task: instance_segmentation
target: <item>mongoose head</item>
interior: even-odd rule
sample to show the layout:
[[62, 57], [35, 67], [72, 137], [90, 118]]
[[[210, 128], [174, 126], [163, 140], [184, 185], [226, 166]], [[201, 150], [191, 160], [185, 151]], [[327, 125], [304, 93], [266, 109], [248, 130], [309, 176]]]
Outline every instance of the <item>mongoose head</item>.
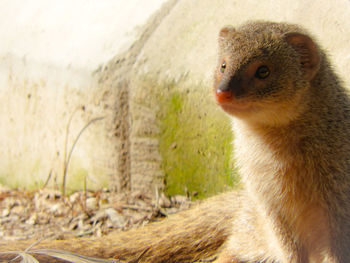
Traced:
[[298, 117], [306, 103], [307, 92], [310, 87], [310, 83], [315, 77], [319, 69], [321, 55], [318, 48], [314, 41], [303, 30], [296, 26], [283, 23], [259, 22], [251, 22], [236, 29], [230, 26], [222, 28], [219, 35], [219, 62], [215, 73], [214, 90], [217, 103], [229, 114], [242, 119], [269, 125], [278, 125], [285, 124]]

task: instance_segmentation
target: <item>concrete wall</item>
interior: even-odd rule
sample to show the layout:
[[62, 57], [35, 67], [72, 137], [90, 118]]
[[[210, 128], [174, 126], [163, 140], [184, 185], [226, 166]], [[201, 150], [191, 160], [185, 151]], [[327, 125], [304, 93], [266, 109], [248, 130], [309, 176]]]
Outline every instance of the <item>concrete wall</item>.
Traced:
[[[212, 123], [209, 119], [220, 113], [210, 101], [208, 90], [211, 84], [213, 68], [216, 64], [217, 34], [221, 27], [228, 24], [237, 25], [252, 19], [260, 19], [298, 23], [310, 30], [330, 54], [334, 65], [349, 87], [350, 81], [350, 21], [350, 2], [346, 0], [320, 1], [288, 0], [279, 1], [271, 0], [254, 1], [250, 0], [187, 0], [117, 1], [100, 0], [52, 1], [39, 0], [33, 1], [2, 1], [0, 12], [0, 105], [1, 135], [0, 181], [12, 185], [41, 186], [51, 174], [51, 183], [60, 185], [67, 153], [81, 130], [91, 121], [101, 117], [86, 128], [79, 139], [74, 149], [68, 171], [69, 187], [74, 189], [83, 187], [83, 180], [87, 178], [88, 187], [97, 188], [107, 185], [112, 188], [138, 190], [162, 188], [164, 176], [170, 172], [163, 167], [167, 162], [161, 137], [164, 131], [159, 113], [175, 91], [190, 96], [191, 112], [196, 111], [201, 124], [208, 130]], [[188, 139], [182, 138], [165, 147], [180, 149], [176, 146], [189, 144]], [[219, 153], [212, 154], [206, 152], [207, 160], [213, 160], [217, 163], [223, 162]], [[204, 180], [216, 185], [214, 178], [223, 171], [219, 170]], [[186, 185], [193, 172], [183, 168], [186, 179], [180, 183]], [[214, 143], [209, 142], [204, 149], [211, 149]], [[66, 148], [67, 130], [69, 126], [68, 143]], [[199, 134], [198, 138], [205, 138], [206, 134]], [[213, 170], [209, 164], [204, 170]], [[192, 155], [185, 159], [197, 159]], [[201, 155], [202, 149], [195, 150]], [[197, 167], [204, 165], [202, 160]]]
[[136, 0], [126, 1], [93, 0], [55, 1], [37, 0], [33, 1], [9, 0], [0, 3], [0, 100], [1, 138], [0, 181], [13, 186], [41, 186], [51, 176], [50, 184], [61, 184], [65, 161], [79, 132], [93, 119], [104, 118], [93, 123], [81, 134], [73, 151], [68, 172], [69, 188], [82, 188], [86, 176], [89, 187], [98, 188], [108, 184], [112, 187], [118, 187], [118, 150], [119, 140], [115, 135], [115, 118], [118, 101], [114, 95], [118, 87], [112, 86], [101, 88], [97, 72], [116, 55], [125, 52], [139, 36], [141, 27], [165, 0], [140, 1]]

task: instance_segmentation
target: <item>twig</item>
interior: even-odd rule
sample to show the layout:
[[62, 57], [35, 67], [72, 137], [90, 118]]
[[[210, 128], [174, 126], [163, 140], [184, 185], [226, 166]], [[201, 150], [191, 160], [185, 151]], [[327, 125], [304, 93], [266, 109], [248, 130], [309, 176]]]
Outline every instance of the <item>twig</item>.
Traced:
[[152, 209], [145, 207], [136, 206], [132, 205], [122, 205], [122, 209], [127, 209], [136, 210], [140, 210], [150, 212], [152, 212]]
[[69, 119], [66, 129], [65, 139], [64, 152], [64, 159], [63, 170], [64, 168], [63, 175], [62, 188], [61, 190], [63, 195], [65, 195], [65, 186], [66, 182], [67, 166], [67, 159], [68, 143], [69, 133], [70, 127], [73, 117], [75, 114], [79, 109], [79, 108], [72, 113]]
[[[65, 190], [67, 173], [69, 165], [73, 151], [78, 141], [82, 134], [91, 124], [100, 120], [104, 119], [104, 117], [98, 117], [91, 120], [82, 128], [77, 136], [74, 141], [68, 155], [67, 159], [65, 158], [64, 167], [63, 179], [62, 184], [62, 192], [64, 196], [65, 194]], [[70, 118], [70, 120], [67, 128], [67, 132], [66, 136], [68, 137], [69, 128], [71, 120]], [[65, 157], [66, 157], [66, 150], [65, 152]], [[72, 116], [74, 114], [73, 112]], [[68, 142], [68, 139], [67, 140]]]
[[48, 184], [52, 176], [52, 168], [51, 168], [47, 178], [42, 188], [44, 189], [44, 187], [45, 189]]

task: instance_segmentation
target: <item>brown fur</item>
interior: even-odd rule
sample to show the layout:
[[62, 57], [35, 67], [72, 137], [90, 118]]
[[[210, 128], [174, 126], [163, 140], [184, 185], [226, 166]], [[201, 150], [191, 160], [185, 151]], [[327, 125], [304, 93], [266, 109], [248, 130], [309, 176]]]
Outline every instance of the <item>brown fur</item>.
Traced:
[[[349, 98], [337, 77], [330, 66], [325, 54], [303, 30], [294, 25], [260, 22], [254, 22], [237, 29], [225, 28], [220, 32], [220, 58], [214, 86], [218, 102], [222, 108], [234, 117], [235, 144], [236, 156], [245, 185], [252, 198], [269, 219], [270, 229], [268, 240], [272, 237], [278, 249], [276, 254], [267, 251], [263, 258], [280, 262], [350, 262], [350, 103]], [[264, 79], [259, 79], [254, 74], [261, 65], [266, 65], [270, 70], [270, 75]], [[234, 246], [229, 241], [226, 246], [233, 258], [252, 260], [239, 251], [232, 253]], [[249, 245], [246, 250], [260, 251], [258, 246], [254, 247]], [[226, 67], [223, 73], [219, 71], [224, 60]], [[235, 240], [236, 236], [232, 235], [231, 239]]]
[[[73, 240], [43, 241], [33, 248], [50, 248], [70, 251], [89, 256], [104, 258], [116, 258], [128, 262], [137, 259], [141, 262], [190, 262], [195, 259], [212, 257], [231, 233], [231, 223], [235, 217], [240, 217], [239, 214], [243, 212], [241, 208], [246, 199], [241, 192], [229, 192], [211, 198], [189, 210], [170, 216], [165, 220], [147, 225], [144, 227], [110, 235], [100, 238], [82, 238]], [[35, 242], [33, 239], [28, 241], [12, 242], [0, 242], [0, 251], [17, 251], [25, 249]], [[51, 258], [49, 262], [58, 262]], [[237, 200], [234, 203], [230, 200]], [[1, 259], [5, 258], [0, 256]]]
[[[137, 258], [139, 262], [188, 262], [218, 254], [217, 263], [246, 262], [317, 263], [321, 262], [350, 263], [350, 100], [337, 76], [333, 71], [324, 52], [304, 30], [295, 25], [265, 22], [252, 22], [235, 29], [229, 26], [221, 30], [219, 38], [219, 65], [215, 73], [214, 90], [218, 104], [233, 117], [233, 128], [235, 135], [235, 154], [246, 190], [223, 194], [208, 200], [196, 208], [181, 213], [161, 222], [128, 232], [98, 239], [86, 239], [71, 241], [44, 242], [39, 246], [72, 250], [83, 254], [132, 260]], [[23, 248], [24, 244], [0, 244], [0, 251]], [[260, 66], [267, 66], [269, 74], [263, 78], [256, 74]]]

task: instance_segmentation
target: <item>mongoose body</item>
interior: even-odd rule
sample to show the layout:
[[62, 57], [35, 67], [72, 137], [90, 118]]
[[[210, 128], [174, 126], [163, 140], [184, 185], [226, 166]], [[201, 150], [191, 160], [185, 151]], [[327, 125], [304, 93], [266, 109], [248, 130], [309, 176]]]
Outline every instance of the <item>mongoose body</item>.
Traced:
[[[233, 123], [235, 154], [245, 190], [223, 194], [209, 200], [198, 207], [142, 229], [93, 240], [42, 242], [41, 247], [65, 249], [101, 257], [115, 257], [130, 262], [135, 259], [139, 262], [189, 262], [217, 254], [216, 263], [246, 262], [315, 263], [321, 262], [350, 263], [350, 101], [345, 88], [332, 69], [324, 52], [306, 31], [295, 25], [257, 21], [248, 23], [238, 28], [226, 27], [219, 32], [219, 63], [215, 71], [214, 94], [218, 105], [232, 117]], [[0, 245], [1, 251], [25, 248], [23, 243]]]
[[266, 227], [269, 232], [264, 234], [268, 247], [267, 253], [251, 244], [245, 248], [233, 234], [227, 244], [228, 258], [240, 261], [251, 260], [241, 251], [257, 251], [253, 259], [258, 261], [264, 259], [281, 262], [350, 262], [350, 101], [342, 84], [332, 69], [324, 52], [304, 30], [294, 25], [265, 22], [251, 22], [237, 29], [230, 27], [222, 28], [219, 38], [220, 52], [214, 87], [217, 103], [227, 112], [234, 117], [235, 146], [237, 162], [246, 188], [250, 196], [266, 219]]

